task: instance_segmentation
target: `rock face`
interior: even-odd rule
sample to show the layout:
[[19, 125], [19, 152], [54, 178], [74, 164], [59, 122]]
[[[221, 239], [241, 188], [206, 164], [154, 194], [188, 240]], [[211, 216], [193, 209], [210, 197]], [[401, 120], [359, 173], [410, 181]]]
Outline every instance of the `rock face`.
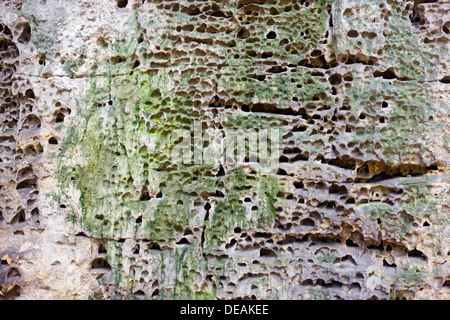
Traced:
[[[3, 299], [424, 299], [450, 299], [449, 252], [449, 187], [450, 5], [448, 1], [368, 0], [222, 0], [218, 1], [108, 0], [12, 0], [0, 2], [0, 292]], [[270, 147], [271, 170], [264, 167], [260, 146]], [[236, 142], [222, 154], [221, 143], [233, 135]], [[245, 142], [258, 138], [258, 156]], [[181, 138], [188, 145], [177, 158]], [[208, 162], [206, 149], [213, 153]]]

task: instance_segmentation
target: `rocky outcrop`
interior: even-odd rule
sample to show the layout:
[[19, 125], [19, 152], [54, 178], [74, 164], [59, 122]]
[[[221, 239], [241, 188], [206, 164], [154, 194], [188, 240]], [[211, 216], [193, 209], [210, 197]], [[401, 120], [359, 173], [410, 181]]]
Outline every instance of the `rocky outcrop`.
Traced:
[[[0, 3], [0, 260], [1, 298], [8, 299], [449, 299], [449, 128], [448, 121], [450, 94], [449, 53], [450, 7], [447, 1], [370, 0], [166, 1], [161, 0], [73, 1], [47, 0], [13, 0]], [[265, 159], [260, 150], [270, 149]]]

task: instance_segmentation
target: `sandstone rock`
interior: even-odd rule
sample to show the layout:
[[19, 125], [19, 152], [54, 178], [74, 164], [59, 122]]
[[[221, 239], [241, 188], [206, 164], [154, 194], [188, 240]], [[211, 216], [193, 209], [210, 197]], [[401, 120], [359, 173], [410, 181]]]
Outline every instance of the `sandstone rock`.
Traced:
[[[3, 299], [449, 299], [449, 235], [449, 56], [450, 4], [446, 1], [369, 0], [235, 1], [107, 1], [13, 0], [0, 3], [0, 240], [0, 294]], [[264, 146], [280, 146], [279, 164], [268, 172], [261, 161], [225, 162], [252, 133], [262, 134], [277, 131], [264, 140]], [[172, 155], [179, 146], [175, 133], [192, 132], [193, 157], [199, 149], [210, 147], [213, 157], [187, 163]], [[225, 138], [237, 136], [236, 148], [224, 156], [214, 156]], [[241, 160], [252, 157], [252, 151], [246, 146]], [[207, 141], [199, 140], [195, 130], [211, 138]]]

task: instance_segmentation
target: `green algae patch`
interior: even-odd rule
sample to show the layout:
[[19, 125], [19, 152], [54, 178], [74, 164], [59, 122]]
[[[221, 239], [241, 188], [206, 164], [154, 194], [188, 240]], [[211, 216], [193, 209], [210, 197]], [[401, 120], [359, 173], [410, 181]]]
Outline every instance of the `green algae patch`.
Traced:
[[199, 251], [195, 246], [188, 246], [181, 249], [177, 249], [175, 253], [175, 271], [176, 277], [173, 291], [170, 297], [172, 299], [184, 299], [207, 300], [211, 300], [215, 299], [217, 290], [215, 283], [210, 281], [203, 276], [207, 268], [207, 263]]
[[[193, 209], [189, 194], [213, 193], [221, 187], [228, 197], [216, 206], [218, 218], [223, 211], [232, 212], [232, 221], [245, 221], [246, 209], [240, 205], [239, 194], [246, 191], [239, 188], [253, 183], [246, 180], [245, 175], [238, 169], [232, 176], [231, 191], [209, 172], [214, 168], [209, 164], [195, 165], [175, 164], [170, 155], [174, 145], [170, 134], [177, 129], [192, 128], [193, 121], [198, 119], [197, 107], [186, 104], [180, 105], [171, 91], [172, 80], [166, 72], [158, 75], [134, 74], [129, 76], [111, 77], [96, 76], [92, 80], [92, 90], [84, 99], [88, 107], [80, 115], [78, 124], [71, 127], [61, 145], [60, 162], [57, 175], [63, 191], [67, 191], [70, 184], [80, 191], [81, 221], [88, 232], [99, 237], [120, 238], [133, 232], [144, 235], [154, 241], [168, 243], [200, 213]], [[262, 177], [259, 186], [260, 208], [258, 212], [258, 222], [262, 225], [272, 220], [275, 214], [273, 207], [277, 190], [275, 178]], [[231, 128], [244, 127], [269, 127], [272, 122], [255, 117], [229, 121]], [[209, 226], [218, 239], [225, 234], [219, 228], [232, 225], [214, 218]], [[144, 222], [136, 229], [133, 221], [140, 215], [144, 215]], [[75, 153], [80, 163], [75, 165], [69, 160]], [[141, 200], [144, 194], [148, 194], [144, 199], [152, 199], [153, 207]], [[158, 200], [158, 193], [162, 198]]]
[[422, 176], [424, 177], [416, 177], [407, 179], [402, 185], [405, 187], [408, 198], [402, 202], [400, 208], [414, 217], [420, 220], [426, 215], [430, 215], [436, 210], [438, 203], [437, 201], [432, 199], [430, 193], [429, 188], [437, 179], [433, 177]]
[[381, 202], [373, 202], [365, 204], [360, 204], [359, 206], [362, 210], [365, 216], [366, 216], [375, 223], [379, 223], [380, 227], [388, 231], [390, 231], [403, 236], [411, 230], [413, 219], [408, 213], [402, 211], [398, 211], [393, 207], [385, 203]]
[[218, 203], [215, 208], [213, 216], [207, 226], [205, 235], [209, 241], [213, 244], [218, 244], [219, 241], [222, 241], [223, 236], [227, 234], [231, 230], [235, 227], [239, 226], [243, 227], [247, 225], [247, 213], [245, 208], [241, 204], [237, 193], [232, 193], [227, 196], [226, 200]]
[[396, 280], [401, 282], [403, 284], [408, 287], [413, 286], [417, 286], [421, 284], [423, 280], [423, 279], [426, 275], [426, 272], [423, 267], [418, 266], [414, 265], [411, 265], [407, 268], [405, 268], [399, 271], [396, 276]]
[[[273, 223], [276, 215], [274, 205], [277, 200], [276, 196], [279, 190], [278, 179], [273, 176], [258, 175], [257, 179], [253, 181], [248, 179], [241, 168], [237, 168], [233, 173], [228, 176], [231, 186], [227, 187], [227, 194], [226, 198], [215, 205], [214, 212], [205, 230], [205, 235], [207, 242], [207, 248], [213, 249], [220, 244], [225, 236], [236, 228], [247, 229], [258, 227], [263, 228]], [[242, 200], [243, 196], [254, 192], [257, 194], [256, 201], [257, 209], [253, 211], [248, 210], [243, 204]]]
[[[382, 239], [396, 239], [396, 241], [405, 241], [410, 234], [417, 232], [430, 235], [434, 241], [433, 251], [429, 253], [437, 258], [441, 257], [445, 255], [445, 229], [448, 224], [448, 219], [445, 214], [441, 214], [442, 194], [431, 191], [435, 188], [439, 189], [444, 177], [437, 175], [431, 176], [425, 175], [416, 177], [399, 178], [396, 184], [402, 191], [402, 201], [397, 204], [386, 202], [384, 199], [358, 204], [357, 209], [367, 222], [366, 226], [374, 230], [382, 230]], [[430, 222], [432, 227], [425, 230], [422, 226], [424, 219]], [[384, 198], [388, 194], [383, 194]]]
[[331, 299], [331, 295], [330, 292], [324, 290], [318, 289], [308, 289], [308, 291], [312, 296], [312, 300], [329, 300]]
[[[267, 19], [256, 20], [253, 26], [252, 30], [247, 30], [244, 25], [239, 27], [236, 33], [236, 44], [231, 52], [228, 53], [229, 58], [228, 63], [230, 66], [242, 64], [242, 60], [235, 54], [246, 54], [246, 58], [250, 61], [254, 58], [252, 51], [260, 51], [270, 53], [275, 58], [296, 64], [304, 58], [308, 52], [310, 52], [316, 48], [326, 29], [329, 16], [326, 7], [334, 1], [318, 0], [310, 7], [299, 7], [293, 6], [291, 10], [282, 11], [274, 13], [274, 7], [270, 4], [261, 3], [257, 8], [259, 16]], [[236, 15], [241, 15], [243, 10], [236, 8], [232, 8]], [[261, 39], [255, 43], [254, 38]], [[270, 24], [268, 29], [267, 20], [269, 20]]]
[[75, 75], [79, 68], [85, 64], [85, 60], [86, 58], [85, 54], [86, 50], [86, 46], [85, 45], [80, 48], [81, 53], [76, 57], [72, 58], [72, 57], [67, 58], [64, 62], [63, 65], [63, 69], [65, 70], [66, 74], [72, 77]]
[[277, 195], [280, 190], [278, 179], [274, 176], [260, 176], [259, 181], [258, 191], [259, 205], [260, 205], [258, 217], [258, 223], [257, 223], [259, 227], [264, 227], [268, 224], [272, 223], [276, 217], [276, 213], [274, 205], [277, 200]]
[[[333, 41], [334, 48], [338, 55], [347, 56], [352, 55], [360, 57], [366, 63], [375, 65], [379, 62], [387, 68], [392, 67], [397, 77], [403, 80], [434, 80], [437, 75], [436, 65], [447, 59], [446, 48], [436, 39], [430, 38], [427, 28], [420, 27], [411, 20], [413, 9], [418, 3], [411, 3], [370, 0], [362, 2], [338, 2], [334, 4], [333, 16], [338, 16], [342, 19], [335, 19], [335, 28], [336, 37]], [[352, 31], [355, 35], [349, 36]], [[382, 57], [380, 62], [378, 57]]]
[[[256, 22], [251, 32], [241, 26], [238, 30], [236, 44], [225, 53], [227, 60], [227, 66], [221, 69], [221, 77], [219, 83], [219, 91], [223, 93], [227, 101], [238, 101], [245, 104], [254, 103], [276, 103], [283, 109], [290, 104], [293, 97], [300, 99], [306, 103], [312, 100], [315, 95], [324, 91], [322, 86], [315, 78], [308, 74], [309, 70], [300, 66], [296, 69], [287, 68], [283, 66], [270, 66], [252, 63], [259, 54], [266, 55], [278, 61], [285, 61], [293, 65], [299, 64], [311, 52], [317, 47], [325, 32], [329, 16], [326, 7], [333, 2], [325, 1], [318, 1], [308, 8], [299, 8], [273, 15], [273, 7], [269, 5], [258, 5], [259, 16], [270, 18], [271, 26], [267, 26], [265, 21], [261, 19], [261, 24]], [[248, 32], [248, 36], [239, 36], [243, 31]], [[257, 43], [253, 39], [261, 39]], [[238, 15], [240, 9], [235, 9]]]
[[67, 15], [67, 5], [62, 2], [58, 2], [52, 9], [52, 14], [49, 16], [44, 3], [34, 0], [23, 0], [20, 12], [25, 15], [30, 23], [32, 41], [40, 54], [44, 54], [47, 58], [51, 58], [56, 54], [58, 50], [56, 47], [59, 35], [59, 26], [64, 25]]
[[169, 242], [176, 231], [183, 231], [186, 226], [190, 225], [189, 220], [195, 216], [195, 212], [190, 209], [190, 198], [185, 194], [180, 193], [178, 196], [170, 197], [161, 200], [158, 206], [148, 219], [144, 227], [148, 238], [158, 242]]
[[[440, 119], [449, 106], [438, 106], [435, 96], [431, 93], [429, 84], [413, 81], [393, 81], [380, 78], [376, 78], [368, 80], [355, 80], [349, 88], [345, 90], [345, 94], [349, 99], [351, 109], [350, 113], [355, 117], [365, 116], [371, 119], [365, 126], [357, 126], [351, 138], [360, 145], [370, 141], [372, 146], [377, 141], [381, 146], [381, 151], [373, 148], [366, 148], [361, 159], [367, 161], [376, 157], [388, 163], [420, 162], [427, 153], [434, 152], [433, 145], [430, 141], [441, 135], [444, 140], [442, 128], [443, 123]], [[419, 130], [425, 123], [430, 130]], [[379, 124], [382, 117], [383, 123]], [[342, 138], [338, 137], [338, 141]]]

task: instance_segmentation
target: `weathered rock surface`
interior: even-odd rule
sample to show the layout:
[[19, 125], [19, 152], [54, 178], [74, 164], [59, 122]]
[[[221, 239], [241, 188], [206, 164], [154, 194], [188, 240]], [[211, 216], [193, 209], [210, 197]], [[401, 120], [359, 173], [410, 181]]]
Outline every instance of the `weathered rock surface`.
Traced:
[[[16, 0], [0, 2], [0, 294], [5, 299], [358, 299], [450, 299], [449, 252], [449, 193], [450, 5], [447, 0], [426, 1], [388, 0], [223, 0], [219, 1], [107, 0], [92, 1]], [[279, 169], [271, 173], [261, 171], [259, 165], [250, 162], [240, 165], [218, 161], [206, 164], [179, 164], [170, 156], [175, 146], [170, 134], [181, 128], [192, 131], [195, 122], [202, 124], [203, 131], [226, 136], [228, 130], [281, 129]]]

